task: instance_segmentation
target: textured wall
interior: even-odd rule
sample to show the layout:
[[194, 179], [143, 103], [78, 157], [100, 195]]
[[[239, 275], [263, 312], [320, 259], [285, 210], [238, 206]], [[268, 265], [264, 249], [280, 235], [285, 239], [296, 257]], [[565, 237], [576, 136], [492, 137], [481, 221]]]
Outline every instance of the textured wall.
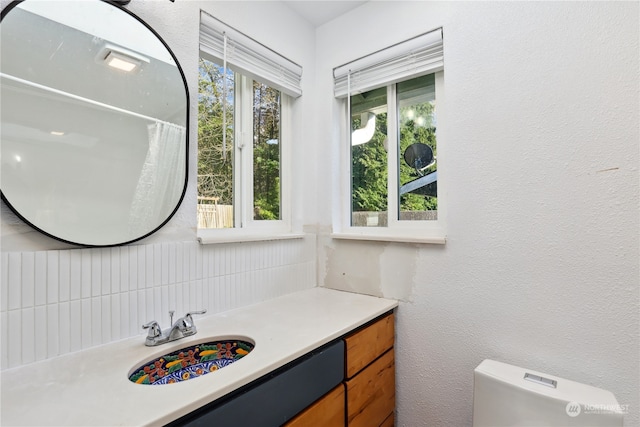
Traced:
[[[319, 237], [319, 282], [329, 287], [402, 298], [397, 321], [398, 421], [399, 426], [463, 426], [471, 424], [474, 367], [487, 357], [611, 390], [621, 404], [629, 404], [626, 426], [639, 426], [639, 217], [638, 213], [639, 95], [639, 3], [487, 2], [370, 2], [317, 30], [318, 88], [321, 114], [318, 127], [335, 118], [338, 110], [331, 95], [331, 68], [396, 42], [440, 26], [444, 26], [445, 96], [439, 97], [447, 115], [439, 121], [439, 168], [448, 179], [438, 187], [448, 194], [447, 245], [411, 245], [332, 240], [327, 236], [335, 203], [318, 206], [323, 229]], [[335, 129], [319, 143], [328, 148], [319, 158], [320, 170], [332, 168], [337, 177], [337, 150], [339, 131]], [[330, 200], [337, 190], [336, 180], [328, 182], [320, 176], [319, 200]]]

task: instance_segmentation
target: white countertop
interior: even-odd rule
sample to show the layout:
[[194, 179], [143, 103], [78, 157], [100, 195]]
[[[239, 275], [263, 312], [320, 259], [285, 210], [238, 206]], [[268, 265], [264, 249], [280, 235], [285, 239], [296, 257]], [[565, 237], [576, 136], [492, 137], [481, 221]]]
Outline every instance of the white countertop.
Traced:
[[[145, 347], [143, 335], [114, 343], [1, 372], [1, 426], [29, 425], [36, 426], [117, 426], [162, 425], [174, 420], [272, 371], [396, 307], [397, 301], [320, 288], [313, 288], [235, 310], [194, 319], [199, 332], [194, 336], [156, 347]], [[174, 384], [155, 386], [135, 384], [127, 379], [131, 370], [154, 358], [205, 339], [227, 337], [248, 337], [256, 346], [249, 355], [226, 367], [198, 378]]]

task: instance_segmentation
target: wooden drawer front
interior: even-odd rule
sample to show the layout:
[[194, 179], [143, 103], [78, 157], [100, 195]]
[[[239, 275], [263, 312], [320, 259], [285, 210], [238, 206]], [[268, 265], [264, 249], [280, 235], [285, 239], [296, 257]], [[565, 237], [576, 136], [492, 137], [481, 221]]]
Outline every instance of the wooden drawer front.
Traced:
[[392, 412], [387, 418], [380, 426], [381, 427], [394, 427], [394, 415]]
[[347, 427], [365, 427], [380, 426], [395, 409], [395, 379], [394, 350], [391, 349], [359, 374], [346, 382], [347, 392]]
[[392, 313], [373, 324], [345, 338], [346, 350], [346, 377], [350, 378], [369, 364], [394, 345], [394, 317]]
[[283, 426], [287, 427], [345, 427], [345, 388], [342, 383], [330, 392]]

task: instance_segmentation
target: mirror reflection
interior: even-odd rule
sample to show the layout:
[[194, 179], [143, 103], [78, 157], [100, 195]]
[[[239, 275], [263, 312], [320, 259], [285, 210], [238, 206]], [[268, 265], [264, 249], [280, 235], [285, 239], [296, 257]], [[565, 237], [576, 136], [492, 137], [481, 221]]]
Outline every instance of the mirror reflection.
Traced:
[[2, 107], [0, 114], [1, 182], [2, 197], [9, 207], [34, 228], [62, 241], [90, 246], [108, 246], [131, 242], [147, 236], [163, 226], [175, 212], [182, 199], [186, 187], [187, 165], [188, 96], [183, 74], [173, 54], [159, 37], [137, 17], [125, 10], [100, 0], [75, 2], [72, 8], [63, 2], [27, 0], [13, 3], [4, 10], [0, 27], [0, 76]]

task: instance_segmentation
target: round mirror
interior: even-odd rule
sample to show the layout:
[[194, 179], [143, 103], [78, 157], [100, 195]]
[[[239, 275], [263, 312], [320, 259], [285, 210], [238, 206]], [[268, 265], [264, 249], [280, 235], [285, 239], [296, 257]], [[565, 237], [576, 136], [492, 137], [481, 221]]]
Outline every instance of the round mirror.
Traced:
[[182, 200], [187, 185], [188, 121], [188, 93], [183, 73], [174, 55], [163, 40], [142, 20], [119, 6], [99, 0], [74, 2], [26, 0], [12, 3], [2, 11], [0, 26], [0, 96], [2, 103], [0, 126], [1, 191], [3, 200], [17, 215], [34, 228], [61, 241], [88, 246], [111, 246], [136, 241], [158, 230], [173, 216]]

